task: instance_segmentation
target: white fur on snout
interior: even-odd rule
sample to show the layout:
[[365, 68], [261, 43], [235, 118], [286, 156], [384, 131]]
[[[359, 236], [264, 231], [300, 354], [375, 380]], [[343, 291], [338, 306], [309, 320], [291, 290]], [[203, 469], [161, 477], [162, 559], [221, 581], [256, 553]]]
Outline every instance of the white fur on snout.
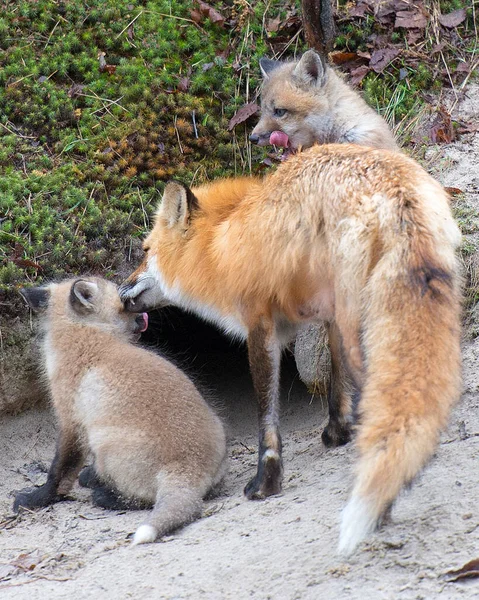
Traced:
[[134, 536], [132, 543], [133, 546], [136, 545], [155, 542], [158, 533], [155, 527], [151, 525], [147, 524], [142, 524], [137, 530]]

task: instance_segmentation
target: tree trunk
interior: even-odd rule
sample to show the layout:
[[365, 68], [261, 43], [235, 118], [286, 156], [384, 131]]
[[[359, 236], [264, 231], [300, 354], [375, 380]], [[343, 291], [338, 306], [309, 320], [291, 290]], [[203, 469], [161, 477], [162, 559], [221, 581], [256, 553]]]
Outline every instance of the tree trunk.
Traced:
[[335, 33], [335, 25], [333, 15], [332, 0], [302, 0], [302, 19], [306, 42], [310, 47], [316, 49], [321, 55], [326, 55], [332, 50]]

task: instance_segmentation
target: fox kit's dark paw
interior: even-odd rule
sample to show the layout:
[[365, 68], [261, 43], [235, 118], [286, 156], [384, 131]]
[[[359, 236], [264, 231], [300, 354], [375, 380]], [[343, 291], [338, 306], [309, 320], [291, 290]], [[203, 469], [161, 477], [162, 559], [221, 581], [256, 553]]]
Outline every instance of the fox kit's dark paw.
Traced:
[[21, 507], [31, 509], [46, 507], [62, 500], [64, 498], [54, 493], [44, 485], [36, 488], [28, 488], [16, 494], [13, 506], [13, 510], [16, 514]]
[[348, 443], [351, 439], [351, 431], [348, 425], [341, 425], [338, 423], [333, 423], [329, 422], [323, 432], [321, 437], [323, 442], [326, 447], [336, 447], [344, 445]]
[[263, 499], [272, 495], [279, 494], [282, 488], [283, 470], [282, 458], [275, 452], [271, 450], [267, 450], [261, 458], [258, 467], [258, 471], [256, 475], [245, 487], [244, 492], [247, 498], [251, 500]]
[[79, 486], [92, 489], [98, 487], [103, 486], [104, 484], [97, 474], [93, 465], [90, 465], [83, 468], [79, 475], [78, 480]]
[[139, 500], [125, 498], [117, 491], [105, 485], [101, 487], [95, 487], [92, 491], [92, 498], [93, 504], [99, 507], [111, 510], [139, 510], [151, 507], [151, 504], [146, 503]]

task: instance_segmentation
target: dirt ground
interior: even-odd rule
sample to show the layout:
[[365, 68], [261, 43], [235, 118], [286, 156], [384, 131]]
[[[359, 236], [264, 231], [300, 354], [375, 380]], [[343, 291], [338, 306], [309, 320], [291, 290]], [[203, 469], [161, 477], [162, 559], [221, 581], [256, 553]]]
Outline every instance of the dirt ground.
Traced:
[[[325, 403], [309, 394], [299, 381], [290, 360], [285, 363], [282, 395], [285, 478], [283, 495], [260, 502], [248, 502], [241, 491], [256, 467], [256, 412], [244, 354], [231, 351], [201, 357], [199, 373], [219, 403], [229, 430], [230, 469], [219, 496], [206, 502], [203, 518], [152, 545], [132, 547], [128, 538], [145, 516], [142, 512], [119, 513], [92, 507], [86, 491], [76, 487], [70, 501], [15, 518], [11, 514], [12, 491], [43, 482], [54, 451], [54, 422], [48, 409], [37, 408], [16, 417], [4, 417], [0, 424], [0, 482], [0, 597], [12, 599], [121, 598], [296, 599], [447, 599], [479, 597], [479, 579], [448, 582], [445, 573], [479, 557], [478, 471], [479, 457], [479, 339], [464, 342], [464, 393], [443, 436], [436, 455], [409, 491], [402, 493], [394, 508], [391, 520], [347, 561], [336, 555], [340, 513], [346, 502], [352, 481], [355, 452], [353, 444], [332, 451], [323, 447], [319, 436], [327, 419]], [[445, 185], [462, 189], [471, 203], [479, 207], [479, 134], [472, 134], [440, 149], [431, 159], [437, 175]], [[479, 121], [479, 87], [473, 86], [455, 109], [470, 120]]]

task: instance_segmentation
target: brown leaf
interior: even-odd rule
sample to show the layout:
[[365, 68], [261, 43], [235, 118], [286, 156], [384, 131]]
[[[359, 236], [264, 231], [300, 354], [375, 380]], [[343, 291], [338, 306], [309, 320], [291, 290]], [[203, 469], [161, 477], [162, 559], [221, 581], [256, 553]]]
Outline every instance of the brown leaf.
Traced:
[[19, 568], [24, 571], [31, 571], [41, 562], [42, 558], [40, 554], [39, 550], [37, 550], [27, 553], [22, 553], [10, 563], [13, 566]]
[[254, 102], [250, 102], [239, 109], [231, 119], [229, 122], [228, 129], [229, 131], [233, 130], [235, 126], [244, 122], [259, 111], [259, 106]]
[[422, 29], [426, 28], [427, 24], [427, 19], [425, 15], [421, 12], [408, 10], [396, 12], [396, 18], [394, 26], [396, 28], [402, 27], [403, 28], [411, 28]]
[[30, 260], [26, 259], [16, 258], [12, 258], [12, 262], [21, 268], [34, 268], [34, 269], [42, 271], [42, 267], [38, 264]]
[[281, 20], [281, 19], [278, 15], [277, 17], [273, 19], [271, 18], [267, 20], [266, 27], [266, 31], [269, 33], [274, 33], [278, 31], [280, 26]]
[[339, 65], [358, 59], [358, 54], [350, 52], [342, 52], [338, 51], [336, 52], [332, 52], [329, 56], [334, 64]]
[[368, 73], [370, 69], [367, 65], [363, 65], [351, 71], [351, 75], [350, 82], [353, 85], [358, 85], [364, 78]]
[[79, 96], [83, 93], [84, 86], [81, 84], [75, 83], [74, 82], [68, 91], [68, 96], [71, 98], [75, 98]]
[[214, 66], [214, 62], [209, 62], [211, 63], [207, 63], [203, 64], [202, 68], [203, 72], [205, 72], [209, 70]]
[[457, 570], [451, 570], [446, 573], [445, 576], [448, 581], [453, 582], [466, 578], [474, 578], [479, 577], [479, 559], [474, 559], [465, 564], [464, 566]]
[[453, 187], [446, 187], [444, 188], [447, 193], [453, 197], [456, 196], [460, 195], [464, 193], [461, 189]]
[[208, 18], [213, 24], [217, 24], [222, 27], [226, 18], [214, 8], [202, 0], [197, 0], [197, 4], [199, 5], [199, 10], [202, 16]]
[[190, 80], [189, 77], [181, 77], [178, 82], [178, 86], [177, 87], [178, 91], [183, 92], [187, 92], [189, 88], [190, 84]]
[[376, 73], [381, 73], [390, 62], [391, 62], [400, 54], [401, 50], [397, 48], [387, 48], [376, 50], [372, 53], [371, 58], [369, 65]]
[[441, 25], [447, 28], [452, 28], [456, 27], [463, 22], [466, 18], [466, 9], [462, 8], [445, 15], [439, 15], [438, 19]]
[[466, 62], [460, 61], [457, 66], [456, 68], [456, 72], [463, 73], [469, 73], [471, 68], [471, 66], [470, 64]]
[[106, 61], [105, 56], [106, 56], [105, 52], [100, 52], [98, 53], [99, 65], [99, 70], [101, 73], [106, 72], [111, 75], [112, 74], [116, 71], [116, 65], [110, 65], [106, 63]]
[[191, 9], [190, 12], [190, 16], [191, 20], [198, 24], [201, 23], [202, 19], [202, 15], [201, 14], [198, 10], [194, 9]]
[[364, 17], [369, 8], [368, 5], [362, 2], [358, 2], [356, 5], [352, 6], [351, 7], [348, 12], [348, 16], [355, 17]]
[[451, 143], [455, 137], [455, 132], [452, 124], [451, 117], [447, 110], [442, 106], [440, 106], [436, 117], [430, 131], [430, 137], [433, 143]]

